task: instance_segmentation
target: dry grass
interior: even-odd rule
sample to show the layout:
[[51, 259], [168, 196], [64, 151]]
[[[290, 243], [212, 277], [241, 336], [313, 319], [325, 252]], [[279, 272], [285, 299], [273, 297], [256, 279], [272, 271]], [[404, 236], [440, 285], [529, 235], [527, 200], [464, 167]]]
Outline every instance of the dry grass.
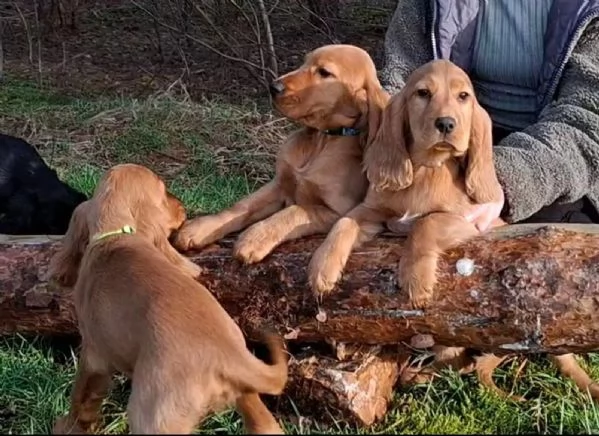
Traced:
[[[194, 190], [216, 178], [235, 191], [225, 197], [230, 199], [249, 192], [251, 188], [271, 178], [274, 158], [282, 140], [293, 126], [287, 121], [274, 115], [269, 111], [260, 111], [256, 104], [246, 102], [236, 106], [213, 100], [192, 101], [180, 84], [142, 100], [126, 98], [114, 99], [82, 99], [65, 97], [49, 92], [41, 92], [29, 83], [9, 82], [0, 96], [0, 121], [4, 131], [23, 137], [36, 146], [47, 161], [69, 180], [89, 192], [95, 176], [116, 163], [133, 162], [147, 165], [175, 186], [174, 191]], [[193, 212], [221, 207], [222, 203], [190, 201], [187, 206]]]

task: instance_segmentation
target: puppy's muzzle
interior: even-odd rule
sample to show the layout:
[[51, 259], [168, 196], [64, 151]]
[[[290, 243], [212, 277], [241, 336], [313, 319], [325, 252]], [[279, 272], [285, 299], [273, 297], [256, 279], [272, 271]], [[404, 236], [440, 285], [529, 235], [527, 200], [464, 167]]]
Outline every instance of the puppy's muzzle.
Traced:
[[279, 81], [274, 81], [269, 85], [269, 89], [271, 96], [275, 97], [281, 94], [285, 91], [285, 87], [283, 83]]

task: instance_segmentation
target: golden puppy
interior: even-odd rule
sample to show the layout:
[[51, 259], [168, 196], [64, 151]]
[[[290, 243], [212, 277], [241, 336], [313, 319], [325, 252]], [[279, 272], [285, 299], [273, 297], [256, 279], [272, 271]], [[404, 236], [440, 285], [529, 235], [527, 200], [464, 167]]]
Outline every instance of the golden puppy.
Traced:
[[251, 226], [239, 236], [234, 248], [234, 256], [247, 263], [259, 262], [282, 242], [309, 235], [327, 233], [337, 219], [356, 206], [366, 193], [368, 183], [362, 169], [362, 153], [369, 127], [368, 112], [380, 112], [390, 97], [381, 87], [376, 75], [375, 67], [368, 53], [357, 47], [349, 45], [327, 45], [319, 48], [308, 54], [302, 67], [282, 76], [270, 86], [275, 106], [287, 117], [300, 123], [304, 126], [291, 135], [283, 145], [277, 157], [274, 179], [254, 193], [218, 214], [199, 217], [186, 223], [175, 237], [174, 245], [181, 250], [198, 249], [220, 239], [229, 234]]
[[393, 97], [383, 112], [379, 129], [365, 151], [364, 164], [370, 184], [365, 200], [336, 223], [312, 258], [309, 270], [310, 283], [315, 293], [322, 294], [333, 289], [354, 246], [372, 238], [384, 229], [385, 221], [398, 217], [408, 222], [416, 220], [407, 240], [405, 254], [400, 261], [398, 283], [408, 292], [413, 305], [421, 309], [430, 301], [436, 280], [437, 259], [443, 251], [478, 234], [476, 227], [464, 219], [461, 214], [474, 204], [500, 200], [502, 193], [494, 169], [492, 154], [491, 121], [485, 110], [477, 103], [470, 80], [462, 70], [447, 60], [429, 62], [412, 73], [402, 91]]
[[185, 221], [185, 212], [181, 203], [167, 191], [159, 177], [145, 167], [127, 164], [113, 167], [101, 179], [92, 199], [81, 204], [74, 212], [62, 246], [51, 261], [50, 272], [62, 285], [73, 285], [74, 302], [82, 340], [80, 359], [68, 415], [59, 419], [54, 428], [55, 433], [87, 432], [97, 420], [102, 401], [109, 391], [113, 373], [120, 372], [132, 378], [132, 389], [127, 409], [131, 433], [156, 434], [160, 433], [189, 434], [207, 413], [235, 404], [242, 416], [248, 433], [283, 433], [277, 422], [260, 400], [258, 393], [281, 394], [287, 379], [287, 365], [281, 342], [274, 336], [267, 337], [274, 364], [268, 365], [258, 359], [247, 349], [242, 332], [207, 289], [196, 281], [197, 267], [170, 246], [167, 237]]
[[[372, 125], [379, 125], [378, 132], [373, 131], [363, 159], [370, 186], [364, 201], [338, 221], [313, 256], [309, 268], [309, 281], [314, 292], [319, 296], [334, 289], [353, 247], [370, 239], [383, 230], [386, 222], [400, 217], [403, 222], [412, 226], [398, 270], [398, 284], [408, 292], [413, 306], [423, 308], [430, 302], [435, 284], [438, 256], [446, 250], [480, 234], [475, 226], [461, 216], [472, 204], [500, 201], [501, 191], [493, 165], [491, 119], [476, 100], [471, 81], [463, 70], [445, 59], [427, 63], [413, 72], [401, 92], [393, 97], [382, 113], [381, 123], [371, 121]], [[436, 368], [451, 366], [460, 371], [475, 370], [483, 384], [501, 394], [491, 379], [493, 371], [506, 358], [487, 354], [473, 358], [467, 356], [464, 348], [435, 346]], [[599, 387], [578, 364], [573, 354], [549, 356], [563, 375], [572, 379], [581, 390], [589, 390], [592, 397], [599, 399]], [[493, 226], [506, 224], [498, 218]]]

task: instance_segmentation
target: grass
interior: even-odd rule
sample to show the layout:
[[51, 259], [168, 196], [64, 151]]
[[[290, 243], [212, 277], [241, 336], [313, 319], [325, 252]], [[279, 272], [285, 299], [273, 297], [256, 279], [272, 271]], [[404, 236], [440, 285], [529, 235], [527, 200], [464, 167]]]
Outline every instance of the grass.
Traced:
[[149, 166], [167, 180], [172, 190], [184, 200], [190, 214], [215, 211], [253, 190], [270, 176], [276, 147], [289, 127], [285, 121], [261, 113], [255, 105], [247, 104], [234, 106], [213, 100], [195, 104], [190, 102], [186, 95], [177, 95], [172, 91], [155, 95], [145, 100], [127, 99], [92, 99], [68, 97], [47, 91], [40, 91], [32, 84], [9, 80], [2, 88], [0, 95], [0, 124], [3, 130], [25, 138], [36, 145], [44, 158], [68, 182], [88, 193], [92, 190], [100, 174], [115, 163], [132, 162]]
[[[164, 177], [170, 188], [185, 202], [190, 214], [217, 211], [255, 189], [270, 175], [274, 154], [289, 125], [251, 104], [233, 106], [217, 101], [190, 102], [184, 93], [165, 92], [144, 100], [67, 97], [18, 81], [5, 81], [0, 94], [0, 124], [2, 131], [24, 137], [37, 146], [46, 160], [69, 183], [89, 194], [105, 169], [118, 162], [137, 162], [147, 165]], [[308, 411], [301, 410], [279, 415], [289, 433], [350, 433], [453, 434], [513, 434], [518, 433], [599, 434], [599, 409], [569, 382], [558, 375], [545, 359], [538, 357], [531, 360], [516, 378], [518, 362], [508, 363], [496, 373], [496, 380], [500, 386], [526, 397], [528, 401], [521, 403], [504, 400], [482, 388], [473, 376], [461, 376], [447, 372], [435, 383], [398, 390], [384, 420], [367, 430], [357, 429], [343, 422], [319, 423], [304, 418]], [[63, 346], [59, 349], [47, 340], [14, 337], [0, 338], [0, 434], [44, 434], [50, 431], [53, 420], [68, 410], [68, 396], [76, 366], [76, 350]], [[113, 434], [127, 431], [125, 412], [128, 384], [119, 377], [110, 398], [104, 403], [102, 432]], [[209, 417], [198, 433], [242, 433], [240, 420], [233, 411]], [[584, 365], [595, 378], [599, 378], [599, 356], [593, 354]], [[285, 404], [293, 399], [283, 398]]]

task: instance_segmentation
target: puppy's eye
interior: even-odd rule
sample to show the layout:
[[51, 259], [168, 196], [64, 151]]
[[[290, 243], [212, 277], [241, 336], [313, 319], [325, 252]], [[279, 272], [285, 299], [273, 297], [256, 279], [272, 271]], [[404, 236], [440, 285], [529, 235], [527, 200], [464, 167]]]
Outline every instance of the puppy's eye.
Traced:
[[317, 74], [321, 76], [323, 78], [327, 78], [335, 76], [329, 71], [324, 68], [321, 67], [317, 69]]
[[424, 88], [420, 89], [419, 88], [416, 92], [417, 96], [421, 98], [429, 98], [431, 97], [431, 93], [428, 89]]
[[462, 92], [458, 95], [458, 99], [461, 101], [464, 101], [468, 99], [470, 96], [471, 95], [467, 92]]

